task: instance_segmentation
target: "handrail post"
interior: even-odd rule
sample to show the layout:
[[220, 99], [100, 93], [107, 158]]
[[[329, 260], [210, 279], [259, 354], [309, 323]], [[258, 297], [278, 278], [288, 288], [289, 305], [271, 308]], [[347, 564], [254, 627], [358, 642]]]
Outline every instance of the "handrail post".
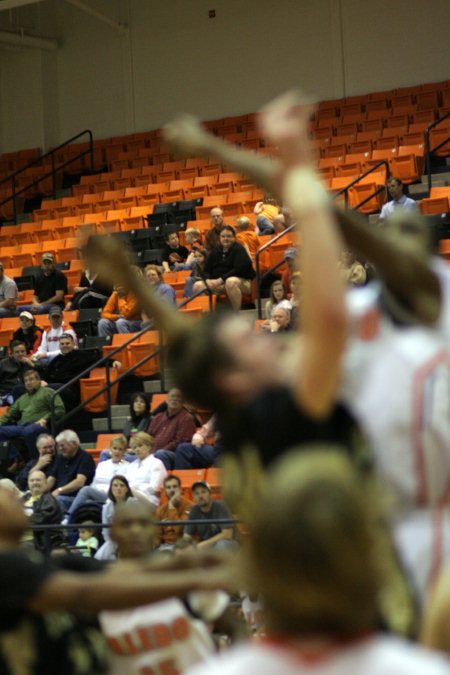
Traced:
[[256, 280], [256, 289], [257, 311], [258, 319], [261, 320], [262, 316], [261, 290], [260, 268], [260, 260], [259, 251], [257, 251], [255, 256]]
[[161, 329], [159, 330], [160, 352], [159, 358], [160, 362], [160, 376], [161, 392], [165, 391], [165, 351], [163, 337], [163, 333]]
[[431, 161], [430, 142], [430, 138], [429, 127], [425, 131], [425, 137], [426, 159], [427, 182], [428, 188], [428, 196], [430, 195], [431, 189]]
[[54, 155], [52, 152], [51, 159], [51, 167], [52, 175], [51, 173], [52, 187], [52, 191], [54, 198], [56, 195], [56, 189], [55, 170], [55, 166]]
[[12, 178], [12, 185], [13, 205], [13, 215], [14, 223], [17, 223], [17, 212], [16, 191], [16, 183], [15, 176], [13, 173]]
[[110, 364], [108, 359], [105, 364], [106, 368], [106, 381], [107, 387], [106, 391], [107, 407], [108, 431], [110, 434], [112, 431], [112, 424], [111, 401], [111, 392], [110, 369]]
[[55, 434], [56, 423], [55, 418], [55, 396], [51, 396], [50, 401], [50, 427], [51, 435], [54, 436]]
[[94, 154], [93, 137], [92, 132], [89, 131], [89, 136], [90, 156], [90, 168], [91, 174], [94, 173]]

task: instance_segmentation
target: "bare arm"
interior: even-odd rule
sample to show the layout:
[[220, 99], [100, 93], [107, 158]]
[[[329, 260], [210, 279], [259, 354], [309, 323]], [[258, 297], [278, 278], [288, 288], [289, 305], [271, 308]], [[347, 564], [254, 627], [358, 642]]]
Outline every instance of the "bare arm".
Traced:
[[302, 343], [301, 359], [297, 376], [295, 395], [300, 406], [314, 416], [322, 416], [328, 413], [334, 402], [338, 384], [341, 357], [345, 346], [347, 328], [343, 281], [338, 269], [337, 262], [342, 245], [330, 207], [328, 198], [318, 178], [310, 168], [311, 164], [307, 131], [311, 107], [297, 95], [291, 93], [283, 96], [267, 106], [262, 112], [261, 123], [266, 137], [279, 146], [283, 165], [282, 189], [285, 202], [291, 207], [301, 231], [303, 284], [302, 299], [302, 328], [299, 337]]
[[400, 242], [397, 244], [383, 236], [380, 231], [370, 227], [362, 216], [353, 211], [345, 212], [335, 207], [335, 215], [342, 234], [351, 249], [358, 253], [375, 265], [378, 273], [392, 293], [411, 311], [416, 315], [418, 321], [428, 324], [433, 324], [437, 319], [440, 311], [441, 295], [439, 280], [425, 259], [420, 258], [411, 251], [403, 249]]
[[192, 590], [219, 588], [226, 583], [226, 572], [220, 567], [210, 570], [206, 574], [204, 569], [168, 572], [137, 572], [132, 575], [124, 575], [119, 567], [103, 572], [83, 574], [64, 572], [56, 573], [47, 579], [27, 607], [32, 611], [41, 612], [66, 609], [70, 611], [97, 612], [101, 610], [116, 610], [158, 601], [170, 597], [182, 597]]
[[70, 495], [74, 492], [82, 488], [86, 483], [86, 476], [82, 474], [78, 474], [75, 479], [74, 479], [65, 485], [53, 491], [53, 496], [64, 495]]
[[198, 549], [207, 549], [213, 547], [216, 542], [224, 540], [233, 540], [233, 528], [224, 528], [221, 532], [214, 536], [198, 543], [197, 546]]

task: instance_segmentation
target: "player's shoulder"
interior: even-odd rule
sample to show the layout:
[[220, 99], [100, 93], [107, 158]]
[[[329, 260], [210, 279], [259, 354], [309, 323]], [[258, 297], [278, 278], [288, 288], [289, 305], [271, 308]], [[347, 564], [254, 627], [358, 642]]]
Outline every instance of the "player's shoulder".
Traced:
[[373, 667], [373, 675], [395, 675], [399, 672], [406, 672], [410, 675], [444, 675], [450, 675], [450, 661], [443, 655], [429, 651], [422, 647], [408, 642], [400, 638], [383, 636], [375, 639], [367, 649], [366, 657]]
[[283, 669], [280, 657], [273, 652], [261, 646], [257, 643], [249, 643], [249, 642], [210, 657], [202, 663], [195, 666], [185, 671], [185, 675], [246, 675], [252, 672], [257, 672], [261, 675], [272, 675], [276, 673], [283, 675]]

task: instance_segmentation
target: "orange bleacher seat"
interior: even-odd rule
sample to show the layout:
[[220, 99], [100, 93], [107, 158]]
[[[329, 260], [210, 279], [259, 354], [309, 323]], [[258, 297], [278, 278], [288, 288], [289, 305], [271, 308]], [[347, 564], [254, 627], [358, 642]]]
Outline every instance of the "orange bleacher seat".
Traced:
[[431, 188], [430, 195], [431, 198], [448, 197], [450, 201], [450, 186], [437, 186]]
[[378, 118], [374, 119], [369, 119], [361, 124], [361, 132], [370, 132], [381, 133], [383, 128], [384, 128], [383, 119]]
[[342, 164], [337, 166], [336, 171], [336, 177], [349, 177], [349, 180], [357, 176], [362, 173], [361, 164], [359, 161], [353, 162], [347, 162], [348, 156], [346, 158], [346, 162]]
[[222, 486], [223, 482], [223, 469], [214, 467], [206, 468], [205, 480], [209, 485], [211, 489], [211, 493], [215, 496], [221, 495], [223, 494], [223, 490]]
[[176, 172], [179, 180], [184, 180], [193, 179], [199, 175], [199, 171], [198, 167], [192, 167], [188, 168], [184, 167], [186, 168], [181, 169]]
[[435, 155], [444, 157], [450, 155], [450, 117], [440, 126], [433, 128], [430, 132], [430, 148], [432, 149], [445, 141], [449, 138], [448, 142], [447, 142], [439, 149], [434, 152]]
[[[81, 401], [85, 401], [95, 393], [100, 391], [106, 384], [106, 368], [95, 368], [91, 370], [89, 378], [80, 378], [80, 389]], [[99, 394], [95, 398], [84, 406], [85, 410], [94, 413], [105, 412], [107, 405], [107, 394], [104, 392]], [[117, 385], [111, 387], [111, 404], [115, 404], [117, 397]], [[110, 373], [111, 382], [117, 378], [118, 374], [117, 369], [111, 368]]]
[[96, 449], [99, 453], [103, 450], [109, 450], [111, 441], [114, 437], [118, 435], [117, 433], [113, 433], [109, 434], [110, 433], [106, 434], [98, 434], [96, 444]]
[[[128, 367], [132, 367], [144, 358], [148, 356], [156, 350], [158, 346], [157, 342], [148, 342], [142, 343], [131, 343], [127, 348]], [[149, 377], [160, 372], [160, 362], [159, 355], [150, 359], [135, 370], [133, 373], [139, 377]]]
[[[450, 211], [449, 200], [447, 196], [443, 196], [445, 197], [427, 198], [421, 200], [420, 207], [421, 212], [425, 215], [429, 215], [446, 213]], [[450, 193], [450, 187], [449, 190]]]
[[[201, 167], [200, 172], [202, 177], [207, 177], [218, 176], [222, 171], [222, 166], [219, 164], [209, 164]], [[195, 179], [194, 184], [195, 186], [199, 184]]]
[[186, 169], [195, 168], [200, 168], [208, 164], [208, 159], [206, 158], [200, 158], [196, 157], [194, 158], [190, 158], [186, 159], [185, 166]]
[[136, 187], [129, 187], [125, 189], [124, 193], [124, 197], [138, 197], [143, 195], [146, 194], [146, 190], [145, 186], [140, 186]]
[[423, 159], [414, 154], [407, 154], [402, 156], [397, 156], [392, 159], [390, 163], [393, 175], [394, 175], [400, 178], [404, 184], [410, 184], [419, 181], [421, 176], [423, 164], [420, 160]]
[[[348, 204], [350, 208], [355, 209], [357, 208], [361, 213], [374, 213], [380, 211], [384, 202], [385, 191], [375, 194], [379, 186], [374, 182], [368, 182], [355, 184], [352, 188], [349, 189], [348, 198]], [[359, 206], [365, 199], [369, 200], [361, 206]]]
[[344, 163], [345, 159], [345, 156], [341, 156], [339, 157], [324, 157], [319, 160], [319, 168], [320, 170], [324, 169], [328, 167], [333, 167], [336, 174], [337, 166]]

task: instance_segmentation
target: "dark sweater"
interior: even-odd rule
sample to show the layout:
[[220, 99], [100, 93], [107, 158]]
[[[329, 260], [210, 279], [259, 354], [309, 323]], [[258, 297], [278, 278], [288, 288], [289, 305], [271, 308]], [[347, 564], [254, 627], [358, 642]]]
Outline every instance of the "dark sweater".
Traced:
[[205, 262], [204, 271], [205, 278], [210, 279], [216, 279], [221, 278], [224, 280], [230, 277], [236, 277], [251, 280], [255, 278], [255, 272], [252, 266], [252, 263], [245, 248], [237, 243], [235, 243], [226, 251], [220, 246], [215, 247], [209, 254]]

